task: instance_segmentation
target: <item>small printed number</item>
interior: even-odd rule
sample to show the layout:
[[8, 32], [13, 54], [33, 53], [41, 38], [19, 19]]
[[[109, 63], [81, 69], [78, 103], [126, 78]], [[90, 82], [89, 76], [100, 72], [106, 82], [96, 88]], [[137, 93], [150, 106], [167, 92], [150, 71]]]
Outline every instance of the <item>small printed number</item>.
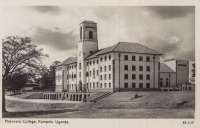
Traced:
[[194, 121], [184, 121], [181, 123], [186, 124], [194, 124]]

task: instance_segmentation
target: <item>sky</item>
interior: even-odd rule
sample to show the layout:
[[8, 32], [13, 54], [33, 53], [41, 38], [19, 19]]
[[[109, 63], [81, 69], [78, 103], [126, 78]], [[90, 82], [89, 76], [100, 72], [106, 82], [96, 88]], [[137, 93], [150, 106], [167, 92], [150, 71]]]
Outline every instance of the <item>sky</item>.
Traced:
[[49, 57], [42, 61], [47, 66], [51, 65], [55, 61], [62, 61], [72, 56], [77, 56], [77, 47], [79, 36], [79, 25], [82, 21], [87, 20], [93, 21], [97, 23], [98, 31], [98, 43], [100, 49], [113, 45], [119, 42], [127, 42], [140, 43], [153, 49], [163, 54], [161, 61], [172, 58], [182, 59], [186, 59], [190, 61], [195, 61], [195, 8], [191, 6], [12, 6], [2, 7], [1, 23], [3, 31], [2, 36], [14, 36], [29, 37], [32, 39], [32, 43], [36, 44], [40, 48], [44, 48], [43, 52], [49, 55]]

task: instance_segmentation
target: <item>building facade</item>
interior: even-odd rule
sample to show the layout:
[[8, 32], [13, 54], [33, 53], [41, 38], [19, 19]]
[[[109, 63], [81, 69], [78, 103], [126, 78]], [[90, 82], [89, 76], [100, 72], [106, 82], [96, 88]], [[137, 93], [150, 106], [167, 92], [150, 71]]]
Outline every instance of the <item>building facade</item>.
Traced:
[[[180, 67], [176, 67], [178, 72], [173, 72], [173, 69], [170, 75], [172, 78], [168, 78], [168, 74], [164, 72], [160, 71], [161, 67], [160, 60], [161, 53], [142, 45], [138, 43], [120, 42], [112, 46], [102, 49], [98, 49], [98, 45], [97, 24], [92, 21], [83, 21], [80, 25], [80, 39], [78, 43], [78, 53], [77, 57], [71, 57], [67, 59], [61, 63], [56, 67], [56, 92], [91, 92], [106, 91], [113, 92], [122, 91], [145, 90], [159, 90], [160, 86], [161, 80], [160, 78], [164, 79], [170, 79], [170, 83], [168, 85], [174, 85], [174, 78], [174, 74], [176, 79], [176, 84], [183, 82], [185, 82], [183, 77], [177, 77], [177, 75], [184, 73], [178, 71]], [[166, 81], [165, 84], [163, 82], [162, 86], [167, 86]], [[176, 64], [179, 65], [179, 62]]]

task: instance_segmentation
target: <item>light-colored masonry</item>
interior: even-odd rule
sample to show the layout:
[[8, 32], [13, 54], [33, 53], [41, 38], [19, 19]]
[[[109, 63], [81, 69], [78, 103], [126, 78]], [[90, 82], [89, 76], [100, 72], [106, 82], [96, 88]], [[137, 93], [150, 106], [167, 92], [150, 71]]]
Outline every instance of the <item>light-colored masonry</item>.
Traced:
[[61, 63], [56, 67], [56, 92], [88, 92], [107, 91], [112, 92], [123, 91], [146, 90], [160, 90], [161, 87], [175, 87], [181, 84], [185, 84], [189, 82], [189, 64], [187, 60], [181, 60], [173, 59], [160, 63], [160, 56], [163, 55], [154, 50], [140, 44], [136, 43], [120, 42], [110, 47], [98, 49], [98, 43], [97, 24], [92, 21], [83, 21], [80, 25], [80, 36], [78, 44], [78, 50], [77, 57], [71, 57], [67, 59]]

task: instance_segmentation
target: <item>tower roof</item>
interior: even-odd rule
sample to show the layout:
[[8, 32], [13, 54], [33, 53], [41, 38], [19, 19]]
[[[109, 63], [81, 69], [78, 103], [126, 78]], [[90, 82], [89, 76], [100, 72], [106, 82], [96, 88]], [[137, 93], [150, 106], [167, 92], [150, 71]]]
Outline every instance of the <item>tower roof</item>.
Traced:
[[147, 54], [162, 55], [162, 54], [152, 49], [138, 43], [122, 42], [120, 42], [114, 45], [100, 50], [96, 52], [90, 56], [85, 59], [90, 59], [98, 56], [99, 55], [111, 52], [119, 52], [132, 53]]
[[96, 22], [92, 21], [85, 20], [79, 24], [86, 23], [92, 23], [96, 24]]

